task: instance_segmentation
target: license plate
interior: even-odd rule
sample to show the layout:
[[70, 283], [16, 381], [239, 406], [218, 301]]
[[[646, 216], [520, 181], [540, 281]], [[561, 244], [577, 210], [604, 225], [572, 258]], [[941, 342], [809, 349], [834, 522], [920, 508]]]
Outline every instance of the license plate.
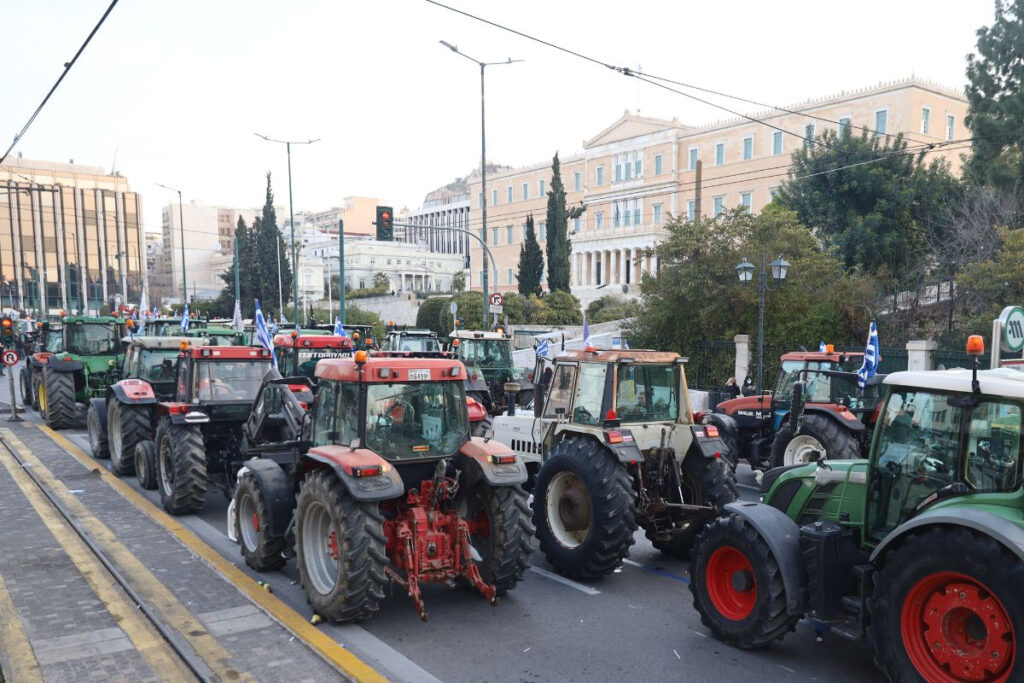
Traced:
[[408, 371], [408, 377], [410, 381], [428, 381], [430, 378], [430, 371], [427, 369], [412, 369]]

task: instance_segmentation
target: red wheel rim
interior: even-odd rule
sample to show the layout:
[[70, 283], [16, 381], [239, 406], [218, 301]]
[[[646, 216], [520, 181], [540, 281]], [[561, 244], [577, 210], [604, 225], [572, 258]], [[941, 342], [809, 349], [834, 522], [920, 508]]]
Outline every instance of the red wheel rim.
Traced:
[[337, 535], [335, 531], [331, 531], [327, 538], [328, 555], [337, 562], [339, 556], [339, 548]]
[[952, 572], [937, 572], [924, 577], [908, 593], [901, 610], [901, 627], [904, 646], [911, 662], [919, 674], [929, 682], [976, 681], [995, 683], [1007, 682], [1015, 660], [1015, 637], [1010, 617], [999, 598], [982, 583], [965, 575]]
[[255, 532], [259, 532], [259, 520], [258, 513], [254, 512], [252, 514], [252, 525]]
[[706, 585], [711, 602], [719, 613], [728, 620], [737, 621], [747, 618], [753, 611], [757, 598], [757, 587], [752, 565], [745, 555], [739, 550], [731, 546], [726, 546], [716, 549], [709, 559], [706, 569]]

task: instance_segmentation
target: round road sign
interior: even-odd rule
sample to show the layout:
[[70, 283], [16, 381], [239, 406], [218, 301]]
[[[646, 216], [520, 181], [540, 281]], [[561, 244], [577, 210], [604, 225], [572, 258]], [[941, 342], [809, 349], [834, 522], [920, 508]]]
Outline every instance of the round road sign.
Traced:
[[1003, 333], [1001, 341], [1004, 350], [1008, 352], [1013, 352], [1021, 350], [1024, 346], [1024, 309], [1014, 306], [1007, 306], [1002, 312], [999, 319], [1003, 329]]
[[8, 366], [12, 366], [16, 365], [19, 359], [18, 353], [14, 350], [5, 350], [2, 355], [2, 361], [4, 365]]
[[495, 293], [490, 296], [490, 304], [497, 306], [503, 306], [503, 296], [499, 293]]

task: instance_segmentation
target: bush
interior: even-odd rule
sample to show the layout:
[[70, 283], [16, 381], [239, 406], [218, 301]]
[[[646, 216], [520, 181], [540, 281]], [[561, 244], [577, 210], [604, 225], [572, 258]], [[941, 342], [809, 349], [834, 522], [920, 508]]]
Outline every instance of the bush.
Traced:
[[574, 296], [564, 291], [556, 291], [549, 294], [543, 299], [544, 305], [541, 323], [549, 325], [577, 325], [582, 323], [582, 315], [579, 300]]
[[586, 311], [588, 323], [600, 323], [632, 317], [634, 313], [635, 304], [615, 296], [608, 295], [591, 302]]
[[432, 330], [440, 336], [446, 336], [450, 331], [450, 329], [443, 329], [444, 318], [441, 313], [447, 312], [449, 305], [451, 301], [451, 297], [430, 297], [419, 307], [416, 318], [416, 327], [419, 328]]

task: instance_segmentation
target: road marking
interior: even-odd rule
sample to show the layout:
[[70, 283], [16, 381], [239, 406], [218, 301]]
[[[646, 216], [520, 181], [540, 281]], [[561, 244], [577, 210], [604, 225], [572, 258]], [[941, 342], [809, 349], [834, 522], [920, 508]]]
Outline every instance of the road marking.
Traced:
[[[0, 448], [0, 462], [8, 472], [38, 515], [108, 612], [143, 658], [154, 674], [169, 679], [187, 680], [193, 676], [148, 620], [137, 610], [135, 605], [110, 581], [106, 570], [78, 535], [49, 502], [28, 476], [5, 449]], [[0, 436], [24, 457], [31, 456], [24, 444], [8, 429], [0, 429]], [[39, 464], [34, 463], [38, 477], [46, 469]], [[60, 495], [49, 482], [45, 482], [56, 495]], [[45, 658], [40, 650], [36, 656], [41, 660]]]
[[159, 525], [167, 530], [246, 596], [328, 662], [356, 680], [384, 682], [386, 678], [309, 622], [281, 600], [261, 587], [251, 578], [227, 560], [180, 522], [155, 506], [147, 499], [111, 473], [65, 437], [41, 423], [38, 428], [88, 469], [98, 469], [100, 478]]
[[35, 649], [39, 660], [42, 665], [71, 661], [78, 659], [133, 650], [133, 644], [121, 628], [113, 627], [88, 632], [39, 640], [35, 641]]
[[637, 567], [641, 567], [642, 569], [643, 565], [642, 564], [624, 557], [624, 559], [622, 560], [624, 564], [626, 564]]
[[0, 575], [0, 670], [7, 679], [14, 681], [42, 682], [43, 680], [38, 662], [35, 657], [31, 644], [26, 635], [19, 615], [11, 599], [2, 575]]
[[549, 579], [570, 587], [589, 595], [596, 595], [601, 594], [599, 590], [590, 587], [576, 582], [552, 572], [532, 565], [529, 570]]
[[657, 574], [688, 584], [690, 583], [690, 579], [686, 577], [675, 574], [654, 565], [645, 565], [629, 559], [623, 559], [623, 563], [640, 568], [645, 571]]

